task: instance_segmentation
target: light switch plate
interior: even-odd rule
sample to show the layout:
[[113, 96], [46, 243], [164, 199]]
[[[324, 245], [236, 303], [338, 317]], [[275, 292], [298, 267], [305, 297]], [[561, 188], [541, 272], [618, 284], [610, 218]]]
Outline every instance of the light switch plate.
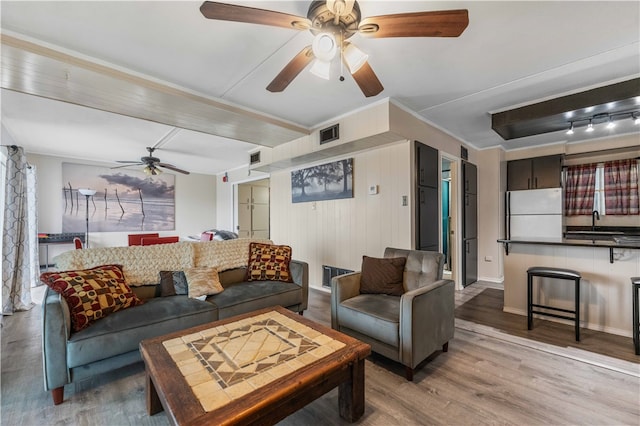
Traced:
[[378, 185], [370, 185], [369, 188], [369, 193], [370, 195], [374, 195], [378, 193]]

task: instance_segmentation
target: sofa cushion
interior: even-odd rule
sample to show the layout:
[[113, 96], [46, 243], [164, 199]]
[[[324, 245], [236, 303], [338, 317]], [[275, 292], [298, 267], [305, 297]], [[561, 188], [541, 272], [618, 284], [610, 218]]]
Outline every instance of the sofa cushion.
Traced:
[[194, 268], [187, 268], [184, 272], [188, 286], [188, 296], [191, 298], [196, 298], [204, 296], [217, 294], [224, 290], [220, 282], [217, 270], [215, 268], [207, 267], [198, 267]]
[[284, 245], [275, 245], [252, 242], [249, 246], [249, 256], [247, 270], [247, 281], [258, 281], [262, 280], [269, 281], [277, 281], [292, 282], [292, 279], [289, 268], [289, 264], [291, 260], [291, 247]]
[[71, 335], [67, 347], [67, 363], [70, 368], [80, 366], [138, 349], [141, 340], [154, 337], [210, 322], [218, 319], [217, 307], [212, 304], [185, 296], [175, 296], [171, 297], [160, 297], [149, 300], [145, 304], [119, 312], [93, 324], [94, 325]]
[[363, 256], [361, 271], [360, 286], [360, 293], [379, 294], [386, 294], [398, 296], [404, 294], [403, 281], [403, 274], [406, 261], [406, 257], [388, 258], [376, 258]]
[[188, 286], [186, 278], [184, 271], [160, 271], [160, 277], [161, 297], [164, 297], [178, 295], [184, 295], [188, 294]]
[[337, 310], [337, 315], [339, 319], [340, 327], [346, 327], [367, 336], [392, 346], [399, 347], [399, 327], [400, 297], [380, 294], [362, 294], [346, 300], [339, 304]]
[[227, 286], [223, 292], [212, 296], [207, 297], [207, 301], [217, 306], [219, 310], [219, 316], [221, 319], [267, 307], [278, 305], [285, 307], [292, 307], [303, 303], [303, 295], [301, 286], [294, 283], [287, 283], [279, 281], [253, 281], [251, 282], [241, 282]]
[[74, 271], [44, 272], [39, 279], [63, 297], [69, 307], [71, 318], [72, 330], [76, 332], [82, 330], [98, 320], [120, 310], [139, 305], [144, 304], [132, 291], [125, 281], [120, 265], [105, 265], [94, 268]]

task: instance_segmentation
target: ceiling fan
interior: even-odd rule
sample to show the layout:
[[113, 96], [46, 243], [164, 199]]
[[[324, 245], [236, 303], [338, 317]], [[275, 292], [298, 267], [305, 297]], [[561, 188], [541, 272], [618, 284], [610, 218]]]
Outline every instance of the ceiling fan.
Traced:
[[173, 165], [166, 163], [161, 162], [159, 158], [153, 156], [153, 152], [154, 152], [156, 148], [150, 147], [146, 147], [146, 148], [150, 155], [141, 157], [139, 161], [118, 161], [116, 162], [125, 164], [121, 166], [112, 167], [112, 169], [130, 166], [133, 165], [143, 165], [145, 166], [143, 170], [145, 173], [153, 176], [158, 175], [162, 173], [162, 169], [160, 167], [168, 169], [177, 172], [188, 175], [190, 172], [180, 169]]
[[274, 11], [216, 2], [206, 1], [200, 7], [201, 13], [208, 19], [242, 22], [281, 27], [299, 30], [310, 30], [315, 36], [312, 44], [302, 49], [282, 70], [266, 88], [272, 92], [282, 92], [305, 67], [313, 61], [311, 72], [329, 80], [330, 63], [338, 53], [341, 57], [342, 62], [346, 64], [354, 79], [366, 97], [374, 96], [383, 91], [383, 87], [367, 60], [368, 56], [347, 40], [356, 33], [373, 38], [396, 37], [458, 37], [468, 25], [468, 13], [467, 9], [439, 11], [428, 11], [377, 16], [361, 19], [360, 8], [356, 0], [316, 0], [311, 2], [306, 18]]

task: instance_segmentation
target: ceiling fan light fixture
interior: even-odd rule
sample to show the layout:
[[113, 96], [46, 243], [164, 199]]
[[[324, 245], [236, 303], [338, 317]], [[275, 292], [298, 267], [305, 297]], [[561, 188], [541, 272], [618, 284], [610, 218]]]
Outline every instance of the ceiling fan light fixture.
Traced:
[[358, 48], [351, 43], [348, 43], [345, 48], [343, 53], [345, 61], [349, 69], [352, 74], [356, 72], [366, 63], [368, 59], [368, 55], [363, 52]]
[[312, 46], [313, 53], [316, 58], [322, 61], [331, 61], [335, 56], [337, 52], [337, 43], [335, 37], [330, 33], [321, 33], [316, 35], [313, 41]]
[[330, 80], [330, 74], [331, 62], [327, 61], [323, 61], [319, 59], [315, 59], [310, 70], [311, 73], [323, 79]]
[[162, 172], [163, 171], [155, 167], [148, 165], [143, 169], [144, 174], [151, 175], [151, 176], [160, 175]]
[[640, 125], [640, 114], [638, 115], [632, 114], [632, 118], [633, 120], [635, 125]]
[[350, 14], [354, 6], [355, 0], [327, 0], [326, 5], [327, 9], [331, 11], [334, 14], [338, 16], [344, 16]]

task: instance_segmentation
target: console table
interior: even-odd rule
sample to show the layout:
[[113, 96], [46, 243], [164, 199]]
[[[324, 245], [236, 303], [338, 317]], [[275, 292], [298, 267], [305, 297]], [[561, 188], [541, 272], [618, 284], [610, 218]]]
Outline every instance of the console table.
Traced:
[[[45, 246], [45, 267], [48, 272], [49, 266], [49, 245], [73, 244], [73, 240], [78, 237], [84, 244], [85, 240], [85, 233], [38, 233], [38, 240], [39, 246]], [[42, 265], [39, 266], [42, 268]]]

